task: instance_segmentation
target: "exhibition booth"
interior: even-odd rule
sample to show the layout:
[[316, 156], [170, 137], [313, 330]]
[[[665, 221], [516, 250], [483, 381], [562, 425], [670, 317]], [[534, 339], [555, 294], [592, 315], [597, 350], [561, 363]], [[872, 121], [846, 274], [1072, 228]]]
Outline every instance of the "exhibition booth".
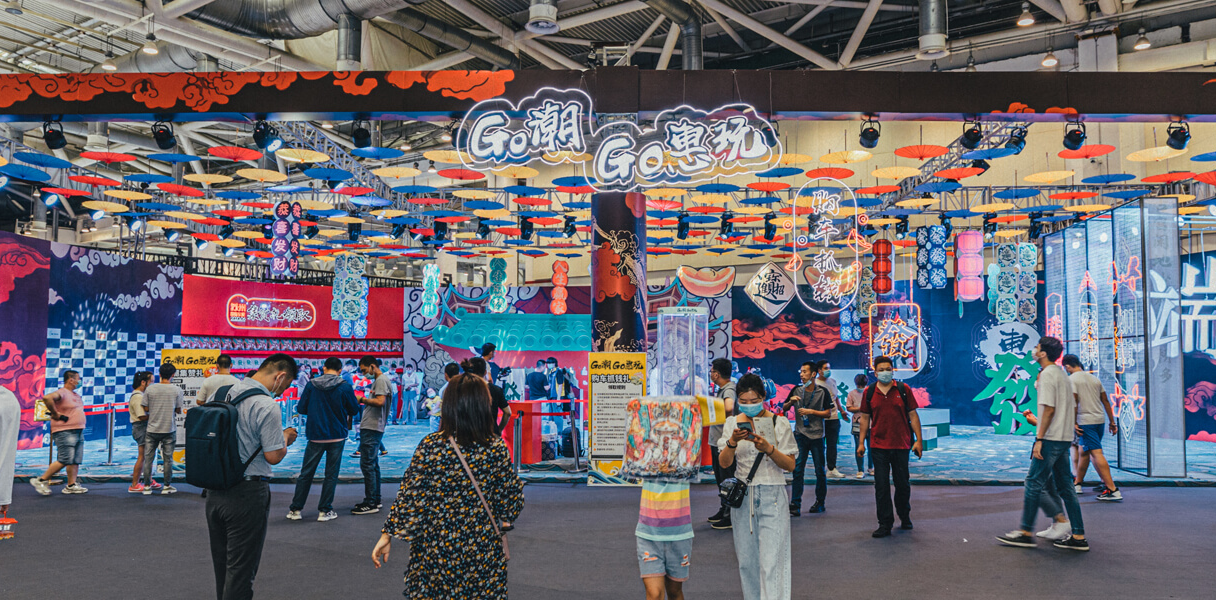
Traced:
[[[125, 404], [134, 374], [174, 361], [188, 403], [221, 352], [230, 355], [239, 376], [273, 353], [286, 352], [301, 362], [300, 377], [280, 399], [285, 423], [300, 424], [294, 401], [328, 356], [342, 359], [360, 395], [370, 386], [354, 366], [362, 355], [377, 356], [395, 384], [385, 477], [399, 477], [418, 441], [431, 430], [424, 399], [444, 386], [443, 368], [495, 345], [493, 365], [514, 414], [506, 435], [519, 469], [533, 478], [619, 484], [629, 399], [651, 393], [714, 395], [706, 373], [713, 359], [730, 359], [735, 377], [754, 372], [765, 379], [773, 405], [786, 398], [804, 361], [829, 360], [842, 398], [877, 356], [889, 356], [917, 399], [927, 452], [913, 476], [938, 481], [1020, 481], [1033, 428], [1022, 411], [1035, 408], [1033, 349], [1042, 335], [1058, 336], [1104, 384], [1121, 427], [1110, 456], [1121, 481], [1216, 482], [1216, 342], [1212, 330], [1216, 257], [1203, 238], [1216, 224], [1215, 94], [1202, 74], [1121, 74], [1118, 93], [1095, 73], [670, 72], [604, 67], [588, 71], [0, 75], [1, 118], [43, 129], [0, 141], [0, 192], [27, 196], [48, 227], [0, 235], [0, 379], [24, 406], [19, 476], [47, 463], [45, 424], [34, 420], [34, 403], [69, 369], [79, 371], [89, 415], [84, 477], [109, 478], [129, 471], [134, 449]], [[166, 124], [177, 145], [158, 151], [112, 136], [113, 147], [74, 153], [51, 148], [63, 123]], [[529, 390], [534, 373], [550, 392], [540, 399]], [[853, 448], [847, 430], [841, 436], [841, 457]]]

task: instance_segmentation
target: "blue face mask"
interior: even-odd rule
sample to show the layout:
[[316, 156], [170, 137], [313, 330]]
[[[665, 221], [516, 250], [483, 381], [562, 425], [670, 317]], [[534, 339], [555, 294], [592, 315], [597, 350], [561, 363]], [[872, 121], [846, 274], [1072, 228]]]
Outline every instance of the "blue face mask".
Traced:
[[894, 374], [893, 371], [885, 371], [881, 372], [876, 372], [875, 376], [879, 382], [886, 384], [886, 383], [890, 383], [893, 379]]
[[757, 403], [749, 404], [739, 403], [737, 405], [741, 413], [749, 417], [753, 418], [759, 415], [764, 409], [763, 403]]
[[822, 370], [822, 376], [825, 380], [831, 377], [832, 372], [830, 368]]

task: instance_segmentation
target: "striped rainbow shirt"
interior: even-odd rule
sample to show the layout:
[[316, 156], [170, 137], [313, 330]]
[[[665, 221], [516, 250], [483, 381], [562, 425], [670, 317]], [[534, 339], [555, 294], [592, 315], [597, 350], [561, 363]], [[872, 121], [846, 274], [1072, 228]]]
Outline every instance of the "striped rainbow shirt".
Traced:
[[658, 542], [682, 540], [694, 537], [691, 520], [689, 493], [689, 482], [666, 483], [643, 481], [638, 524], [635, 531], [636, 537]]

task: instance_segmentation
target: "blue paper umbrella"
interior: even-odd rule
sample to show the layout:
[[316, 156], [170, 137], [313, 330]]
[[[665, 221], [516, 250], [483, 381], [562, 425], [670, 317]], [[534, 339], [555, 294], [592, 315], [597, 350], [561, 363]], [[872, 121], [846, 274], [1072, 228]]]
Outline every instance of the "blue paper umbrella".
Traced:
[[714, 216], [697, 214], [693, 214], [684, 218], [686, 222], [696, 224], [704, 224], [715, 223], [719, 221], [719, 218]]
[[238, 190], [226, 190], [224, 191], [216, 192], [216, 197], [232, 200], [253, 200], [261, 198], [261, 194], [255, 192]]
[[304, 171], [305, 175], [311, 178], [328, 181], [343, 181], [354, 178], [353, 174], [346, 170], [334, 168], [314, 167]]
[[1074, 218], [1073, 216], [1065, 215], [1057, 216], [1043, 217], [1040, 221], [1045, 222], [1052, 223], [1066, 221]]
[[774, 203], [782, 202], [781, 198], [774, 196], [759, 196], [755, 197], [749, 197], [741, 199], [739, 202], [744, 205], [766, 205]]
[[969, 218], [977, 214], [967, 209], [963, 209], [961, 210], [957, 210], [945, 212], [941, 215], [950, 218]]
[[435, 192], [437, 188], [431, 186], [419, 185], [404, 185], [393, 187], [392, 190], [399, 193], [408, 194], [422, 194]]
[[574, 225], [581, 227], [588, 227], [592, 225], [592, 220], [588, 219], [584, 220], [574, 221]]
[[144, 183], [172, 183], [174, 180], [171, 176], [151, 173], [139, 173], [135, 174], [126, 175], [123, 179], [129, 182]]
[[35, 152], [14, 152], [12, 157], [17, 160], [37, 167], [58, 169], [72, 167], [72, 163], [64, 159], [51, 155]]
[[312, 187], [301, 185], [278, 185], [266, 188], [266, 191], [277, 193], [298, 193], [312, 190]]
[[589, 181], [586, 177], [580, 176], [568, 176], [554, 179], [552, 183], [556, 186], [565, 187], [578, 187], [590, 185]]
[[427, 217], [446, 217], [463, 216], [463, 213], [458, 211], [438, 209], [428, 210], [415, 213], [417, 215]]
[[889, 209], [880, 213], [884, 216], [892, 216], [894, 217], [915, 215], [923, 213], [921, 210], [902, 208], [897, 208], [893, 209]]
[[332, 217], [347, 216], [347, 211], [338, 209], [328, 209], [324, 210], [312, 210], [308, 211], [311, 215], [324, 217], [328, 218]]
[[468, 210], [498, 210], [504, 208], [503, 204], [498, 202], [486, 200], [466, 200], [464, 203], [464, 208]]
[[1198, 162], [1211, 162], [1216, 161], [1216, 152], [1209, 152], [1196, 155], [1190, 158], [1191, 161]]
[[465, 257], [474, 255], [474, 253], [463, 250], [454, 249], [452, 250], [448, 250], [448, 254], [459, 257]]
[[991, 148], [971, 151], [961, 154], [961, 158], [968, 160], [992, 160], [1011, 156], [1017, 154], [1018, 150], [1002, 147]]
[[1042, 194], [1039, 190], [1031, 188], [1009, 188], [997, 192], [992, 195], [996, 198], [1007, 200], [1014, 200], [1034, 197]]
[[1115, 173], [1088, 177], [1083, 179], [1082, 182], [1086, 184], [1107, 184], [1123, 182], [1135, 179], [1135, 175], [1122, 173]]
[[656, 219], [667, 219], [679, 216], [680, 212], [678, 211], [669, 211], [651, 210], [646, 213], [648, 217]]
[[748, 259], [758, 258], [766, 256], [765, 254], [761, 253], [744, 253], [736, 256]]
[[564, 237], [564, 232], [560, 230], [540, 230], [535, 232], [538, 236], [549, 238], [560, 238]]
[[786, 177], [803, 173], [805, 171], [799, 168], [786, 166], [788, 167], [775, 167], [761, 172], [755, 173], [755, 177], [766, 178], [775, 178]]
[[704, 193], [727, 193], [736, 192], [744, 189], [737, 185], [726, 183], [709, 183], [696, 186], [696, 191]]
[[51, 176], [45, 171], [29, 166], [13, 163], [11, 163], [0, 167], [0, 173], [11, 178], [34, 182], [45, 182], [50, 180]]
[[582, 201], [574, 201], [570, 202], [567, 202], [562, 205], [563, 208], [569, 210], [580, 210], [587, 209], [591, 208], [591, 203]]
[[1027, 213], [1037, 212], [1048, 213], [1063, 209], [1063, 205], [1033, 205], [1017, 209], [1010, 212]]
[[186, 154], [170, 153], [147, 154], [147, 158], [163, 162], [176, 163], [180, 163], [191, 162], [200, 160], [199, 157]]
[[435, 239], [421, 241], [423, 244], [435, 246], [442, 246], [453, 242], [453, 240], [441, 239], [443, 240]]
[[1118, 199], [1128, 200], [1148, 195], [1150, 192], [1147, 190], [1128, 189], [1126, 190], [1120, 190], [1104, 193], [1103, 196], [1106, 197]]
[[532, 240], [514, 239], [508, 239], [503, 241], [504, 245], [519, 246], [524, 246], [533, 244]]
[[249, 217], [243, 217], [232, 220], [234, 223], [246, 225], [264, 225], [272, 223], [272, 219]]
[[735, 249], [729, 248], [720, 248], [712, 247], [710, 248], [706, 248], [707, 251], [719, 255], [731, 252]]
[[400, 217], [395, 217], [384, 220], [381, 222], [398, 225], [416, 225], [422, 223], [419, 219], [411, 217], [402, 216]]
[[513, 195], [526, 197], [543, 195], [547, 191], [543, 188], [523, 185], [513, 185], [502, 188], [508, 193]]
[[861, 196], [856, 199], [857, 206], [864, 208], [874, 207], [883, 204], [883, 200], [878, 197], [873, 197]]
[[180, 206], [172, 204], [159, 202], [142, 202], [135, 205], [138, 208], [143, 210], [157, 212], [182, 210]]
[[517, 253], [532, 257], [542, 256], [546, 254], [544, 251], [532, 249], [526, 250], [519, 250]]
[[913, 190], [923, 193], [939, 193], [952, 192], [962, 187], [962, 185], [956, 181], [932, 181], [916, 186]]
[[397, 158], [403, 156], [404, 152], [398, 149], [391, 148], [377, 147], [371, 147], [350, 149], [350, 154], [363, 158], [383, 160]]
[[392, 206], [392, 201], [372, 195], [367, 195], [350, 198], [350, 203], [360, 206], [377, 207]]
[[514, 221], [502, 219], [491, 219], [489, 220], [484, 220], [480, 223], [492, 227], [508, 227], [515, 226], [518, 224]]
[[531, 218], [547, 218], [558, 217], [557, 213], [549, 211], [519, 211], [517, 214], [524, 217]]
[[580, 253], [564, 252], [566, 253], [558, 253], [557, 256], [564, 258], [575, 258], [584, 256]]

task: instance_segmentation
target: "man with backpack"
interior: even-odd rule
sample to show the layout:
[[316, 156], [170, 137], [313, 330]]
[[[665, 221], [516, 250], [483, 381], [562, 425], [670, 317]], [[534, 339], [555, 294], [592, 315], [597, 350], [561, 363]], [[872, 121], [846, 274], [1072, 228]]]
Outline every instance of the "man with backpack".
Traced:
[[[891, 536], [895, 513], [899, 516], [902, 530], [913, 530], [910, 512], [909, 450], [920, 458], [923, 452], [920, 436], [921, 426], [917, 411], [917, 404], [910, 388], [904, 383], [894, 381], [893, 361], [889, 357], [881, 356], [874, 359], [873, 365], [877, 382], [866, 389], [858, 415], [860, 422], [860, 439], [869, 439], [874, 471], [875, 497], [879, 527], [871, 534], [875, 539]], [[895, 487], [893, 512], [890, 484], [893, 478]], [[865, 446], [859, 443], [858, 456], [864, 456]]]
[[[282, 412], [274, 399], [291, 386], [298, 373], [298, 365], [292, 357], [280, 352], [265, 359], [257, 371], [236, 385], [218, 390], [214, 402], [187, 412], [187, 478], [189, 482], [224, 480], [207, 485], [206, 514], [218, 600], [247, 600], [253, 597], [253, 582], [257, 572], [267, 531], [270, 502], [271, 466], [282, 461], [297, 434], [294, 428], [282, 428]], [[212, 471], [230, 459], [221, 449], [214, 460], [202, 460], [206, 455], [194, 442], [199, 436], [216, 437], [215, 432], [206, 432], [199, 426], [213, 410], [230, 410], [218, 404], [222, 401], [235, 405], [236, 423], [223, 433], [234, 432], [239, 463], [244, 466], [243, 475], [225, 473], [219, 476]], [[192, 458], [195, 451], [200, 457]]]

